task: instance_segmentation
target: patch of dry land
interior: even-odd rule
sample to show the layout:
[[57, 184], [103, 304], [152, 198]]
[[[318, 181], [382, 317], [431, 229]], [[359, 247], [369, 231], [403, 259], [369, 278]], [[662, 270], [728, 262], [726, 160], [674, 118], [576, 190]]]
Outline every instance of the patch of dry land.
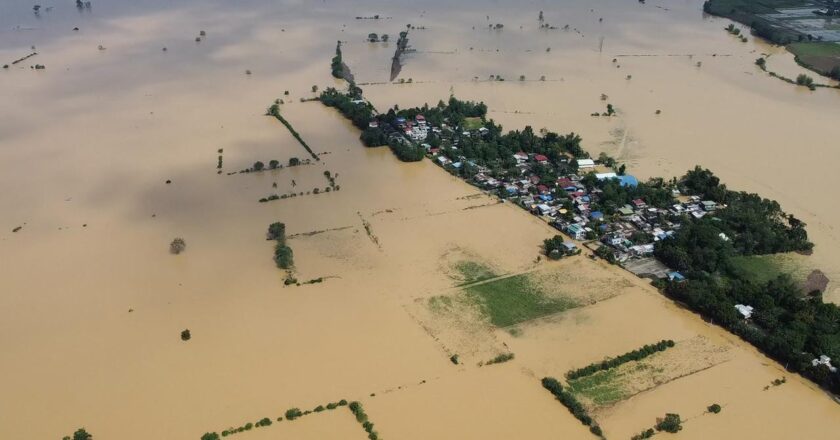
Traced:
[[[271, 417], [273, 424], [233, 435], [237, 439], [361, 439], [371, 437], [346, 406], [277, 422], [290, 407], [309, 411], [340, 399], [360, 401], [379, 439], [588, 439], [593, 435], [541, 386], [540, 380], [664, 339], [676, 340], [676, 347], [608, 373], [609, 399], [594, 387], [578, 389], [608, 438], [629, 438], [671, 411], [685, 419], [679, 438], [822, 438], [840, 431], [840, 407], [819, 390], [730, 335], [672, 304], [647, 284], [616, 267], [580, 255], [558, 262], [537, 261], [542, 241], [555, 233], [545, 223], [508, 204], [501, 204], [426, 161], [400, 164], [387, 149], [363, 149], [356, 130], [330, 108], [300, 99], [314, 96], [311, 87], [344, 86], [330, 76], [329, 62], [339, 38], [358, 83], [384, 83], [364, 87], [376, 106], [417, 105], [456, 95], [488, 102], [492, 116], [511, 129], [526, 125], [581, 132], [592, 151], [608, 150], [640, 175], [676, 174], [698, 163], [715, 170], [728, 184], [775, 198], [810, 225], [820, 266], [832, 279], [838, 265], [838, 206], [826, 201], [836, 185], [837, 91], [808, 92], [762, 76], [751, 64], [761, 51], [777, 51], [756, 42], [736, 43], [720, 30], [726, 20], [702, 18], [700, 2], [678, 4], [606, 1], [549, 5], [545, 3], [279, 2], [95, 2], [80, 11], [65, 1], [34, 16], [31, 5], [0, 0], [0, 65], [36, 51], [37, 55], [0, 72], [0, 407], [0, 438], [57, 440], [83, 426], [97, 439], [193, 439]], [[417, 52], [407, 54], [401, 77], [413, 77], [413, 84], [386, 84], [394, 43], [365, 43], [368, 32], [396, 34], [408, 23], [427, 28], [410, 34]], [[281, 112], [321, 160], [308, 165], [232, 175], [258, 161], [305, 159], [308, 154], [283, 125], [263, 113], [275, 99], [284, 99]], [[265, 228], [276, 221], [284, 222], [298, 280], [322, 283], [283, 286], [286, 273], [275, 266]], [[620, 117], [590, 118], [602, 105], [600, 93], [608, 94]], [[491, 74], [547, 81], [473, 81]], [[536, 19], [541, 8], [550, 23], [570, 29], [540, 30]], [[328, 185], [323, 172], [336, 176], [340, 191], [312, 193]], [[169, 243], [178, 236], [187, 243], [181, 255], [169, 254]], [[261, 204], [259, 198], [293, 192], [304, 195]], [[724, 407], [720, 414], [705, 413], [712, 402]], [[489, 31], [486, 17], [506, 27]], [[380, 20], [354, 20], [379, 13]]]

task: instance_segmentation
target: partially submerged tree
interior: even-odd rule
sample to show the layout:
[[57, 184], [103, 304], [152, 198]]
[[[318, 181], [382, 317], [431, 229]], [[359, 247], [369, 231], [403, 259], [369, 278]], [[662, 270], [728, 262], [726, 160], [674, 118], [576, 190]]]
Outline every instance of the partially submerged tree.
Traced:
[[184, 251], [186, 247], [185, 240], [179, 237], [173, 240], [170, 244], [170, 253], [177, 255]]

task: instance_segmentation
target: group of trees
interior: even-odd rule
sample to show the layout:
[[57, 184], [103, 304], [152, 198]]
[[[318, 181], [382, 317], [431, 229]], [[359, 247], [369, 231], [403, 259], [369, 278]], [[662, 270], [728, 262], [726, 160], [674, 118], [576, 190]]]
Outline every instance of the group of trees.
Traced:
[[[700, 196], [703, 200], [712, 200], [724, 206], [698, 220], [686, 217], [673, 237], [656, 243], [655, 256], [670, 267], [682, 271], [688, 279], [683, 282], [671, 282], [664, 286], [665, 293], [746, 340], [793, 371], [800, 373], [833, 392], [840, 393], [840, 375], [831, 372], [823, 365], [812, 366], [811, 360], [823, 354], [840, 359], [840, 309], [837, 305], [823, 303], [819, 295], [807, 295], [786, 275], [761, 283], [750, 280], [733, 264], [733, 257], [796, 251], [806, 252], [812, 250], [803, 222], [782, 211], [778, 203], [753, 194], [728, 190], [710, 171], [698, 167], [684, 175], [678, 184], [683, 193]], [[751, 305], [755, 310], [750, 320], [743, 320], [734, 307], [737, 303]]]
[[673, 340], [663, 340], [657, 343], [645, 345], [641, 348], [625, 353], [614, 358], [591, 364], [585, 367], [570, 371], [566, 373], [566, 379], [572, 380], [591, 375], [595, 373], [617, 367], [628, 362], [640, 360], [658, 352], [661, 352], [676, 345]]
[[320, 98], [321, 103], [329, 107], [335, 107], [342, 115], [353, 123], [357, 128], [364, 130], [369, 127], [369, 123], [374, 119], [374, 111], [372, 106], [366, 102], [362, 103], [357, 101], [361, 98], [361, 94], [345, 93], [340, 91], [330, 86], [322, 92]]
[[583, 424], [589, 427], [591, 432], [595, 435], [603, 438], [603, 434], [601, 429], [597, 423], [589, 416], [587, 411], [583, 405], [577, 400], [573, 394], [566, 391], [560, 383], [556, 379], [549, 377], [544, 377], [541, 382], [543, 387], [552, 393], [558, 401], [560, 401], [569, 411], [576, 418]]
[[267, 239], [276, 241], [274, 257], [274, 261], [279, 268], [286, 269], [290, 269], [294, 265], [292, 249], [286, 244], [285, 227], [285, 223], [275, 222], [270, 225], [267, 234]]
[[378, 440], [379, 438], [378, 433], [372, 428], [374, 427], [373, 423], [369, 421], [368, 417], [363, 408], [360, 402], [354, 401], [349, 404], [348, 408], [354, 415], [356, 419], [363, 427], [368, 434], [369, 440]]
[[331, 61], [331, 70], [333, 77], [341, 79], [344, 78], [344, 65], [342, 56], [341, 45], [341, 41], [338, 41], [336, 46], [335, 55]]

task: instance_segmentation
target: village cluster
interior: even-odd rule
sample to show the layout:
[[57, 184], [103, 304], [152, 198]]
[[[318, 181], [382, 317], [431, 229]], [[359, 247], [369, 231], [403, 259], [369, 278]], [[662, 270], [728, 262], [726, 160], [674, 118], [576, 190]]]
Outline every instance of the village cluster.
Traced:
[[[618, 174], [598, 161], [589, 158], [573, 159], [564, 157], [564, 169], [569, 169], [568, 164], [573, 160], [577, 173], [563, 174], [559, 166], [556, 171], [557, 179], [553, 181], [541, 181], [534, 167], [553, 167], [552, 163], [546, 155], [518, 151], [512, 155], [520, 175], [497, 176], [489, 169], [464, 156], [453, 155], [462, 139], [488, 136], [489, 130], [484, 126], [469, 130], [455, 130], [444, 123], [439, 127], [430, 126], [423, 115], [417, 115], [412, 121], [399, 116], [393, 125], [373, 120], [370, 126], [382, 128], [389, 136], [389, 141], [414, 144], [423, 148], [436, 164], [466, 178], [468, 182], [486, 191], [498, 194], [508, 201], [516, 203], [578, 242], [586, 242], [589, 247], [608, 246], [619, 263], [630, 263], [634, 260], [641, 260], [647, 264], [627, 264], [627, 268], [638, 275], [681, 280], [683, 275], [666, 267], [652, 258], [655, 242], [670, 237], [680, 226], [679, 220], [685, 213], [698, 219], [719, 208], [717, 203], [694, 196], [683, 196], [674, 188], [673, 195], [678, 202], [667, 208], [649, 206], [644, 199], [638, 198], [609, 215], [593, 207], [601, 192], [599, 188], [585, 185], [584, 177], [591, 173], [597, 180], [616, 179], [621, 186], [636, 187], [639, 183], [635, 176]], [[440, 146], [433, 146], [425, 141], [430, 133], [437, 135], [443, 145], [449, 144], [448, 153]], [[568, 254], [578, 249], [574, 242], [566, 242]], [[471, 167], [475, 172], [468, 175], [460, 172], [465, 167]], [[722, 233], [721, 239], [728, 240]]]

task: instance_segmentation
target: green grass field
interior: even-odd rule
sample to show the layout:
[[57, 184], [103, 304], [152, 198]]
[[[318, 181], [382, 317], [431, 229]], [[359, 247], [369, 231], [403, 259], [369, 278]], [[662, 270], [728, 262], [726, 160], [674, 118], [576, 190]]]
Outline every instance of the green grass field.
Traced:
[[836, 43], [822, 42], [811, 42], [809, 43], [793, 43], [787, 46], [787, 49], [795, 55], [798, 62], [806, 67], [814, 69], [828, 74], [834, 68], [840, 66], [840, 44]]
[[576, 395], [584, 397], [599, 406], [606, 406], [622, 400], [628, 397], [630, 393], [622, 386], [616, 369], [605, 370], [594, 374], [570, 381], [568, 385], [570, 390]]
[[472, 117], [470, 118], [465, 118], [464, 121], [464, 129], [469, 130], [475, 130], [483, 126], [484, 125], [481, 119], [481, 118], [476, 117]]
[[557, 297], [549, 297], [531, 278], [530, 274], [522, 274], [464, 288], [465, 293], [480, 306], [482, 311], [489, 319], [492, 324], [499, 327], [505, 327], [566, 310], [579, 306], [578, 302], [571, 298]]
[[460, 276], [461, 281], [460, 285], [466, 285], [494, 278], [498, 276], [489, 266], [473, 261], [460, 261], [453, 264], [453, 267]]
[[802, 282], [807, 276], [807, 269], [796, 255], [778, 254], [772, 255], [742, 256], [732, 258], [732, 264], [739, 274], [749, 280], [755, 283], [763, 284], [783, 274], [789, 275], [797, 282]]

